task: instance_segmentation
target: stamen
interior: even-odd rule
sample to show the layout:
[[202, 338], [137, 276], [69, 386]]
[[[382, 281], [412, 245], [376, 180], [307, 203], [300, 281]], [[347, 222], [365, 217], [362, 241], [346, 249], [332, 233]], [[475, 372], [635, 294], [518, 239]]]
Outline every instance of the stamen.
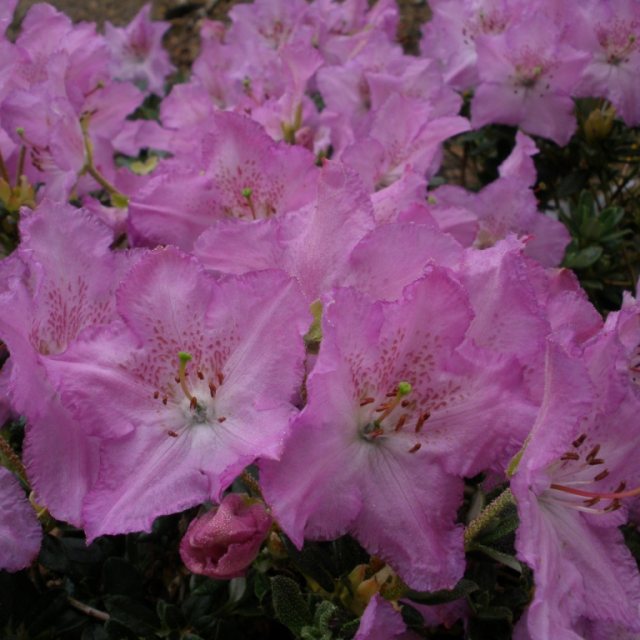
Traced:
[[604, 459], [596, 458], [589, 460], [588, 463], [590, 465], [597, 465], [604, 464]]
[[360, 405], [361, 407], [365, 406], [374, 402], [376, 400], [372, 397], [366, 397], [360, 402]]
[[215, 398], [217, 389], [215, 384], [209, 382], [209, 386], [210, 394], [212, 398]]
[[413, 453], [418, 451], [421, 448], [422, 444], [418, 442], [409, 450], [409, 453]]
[[220, 372], [217, 373], [217, 378], [219, 385], [222, 385], [224, 381], [224, 375]]
[[585, 506], [590, 507], [591, 507], [600, 502], [601, 499], [597, 497], [595, 498], [594, 498], [587, 500], [584, 501]]
[[595, 459], [600, 449], [600, 445], [598, 444], [597, 443], [587, 455], [585, 460], [589, 463], [591, 463], [591, 460]]
[[572, 445], [576, 448], [580, 447], [583, 444], [587, 437], [586, 434], [581, 434], [577, 439], [572, 442]]
[[174, 432], [176, 431], [169, 430], [167, 433], [167, 435], [171, 437], [176, 438], [178, 437], [178, 433]]
[[605, 478], [609, 475], [609, 472], [606, 468], [605, 470], [599, 473], [594, 477], [594, 481], [599, 481]]
[[569, 460], [579, 460], [580, 458], [579, 454], [578, 454], [574, 452], [567, 452], [561, 456], [560, 460], [564, 461]]
[[415, 431], [415, 433], [419, 433], [421, 430], [426, 421], [430, 418], [431, 414], [428, 410], [420, 416], [416, 424]]
[[217, 419], [219, 423], [224, 423], [222, 422], [226, 421], [226, 418], [227, 417], [221, 416]]
[[200, 380], [204, 380], [204, 373], [203, 375], [202, 371], [198, 370], [197, 373], [197, 375]]
[[190, 401], [190, 409], [193, 411], [195, 411], [198, 405], [197, 400], [198, 399], [194, 396], [193, 396]]
[[596, 498], [608, 500], [619, 500], [623, 498], [634, 497], [640, 495], [640, 487], [637, 487], [631, 490], [623, 491], [626, 483], [620, 483], [616, 491], [610, 493], [589, 491], [552, 483], [549, 488], [553, 489], [581, 497], [590, 498]]
[[155, 391], [153, 395], [154, 400], [155, 399], [158, 399], [160, 394], [159, 395], [159, 391]]
[[402, 414], [397, 422], [394, 430], [397, 432], [401, 430], [405, 423], [407, 419], [407, 414]]
[[165, 405], [166, 406], [168, 402], [168, 398], [165, 394], [165, 396], [163, 396], [162, 401], [163, 405]]

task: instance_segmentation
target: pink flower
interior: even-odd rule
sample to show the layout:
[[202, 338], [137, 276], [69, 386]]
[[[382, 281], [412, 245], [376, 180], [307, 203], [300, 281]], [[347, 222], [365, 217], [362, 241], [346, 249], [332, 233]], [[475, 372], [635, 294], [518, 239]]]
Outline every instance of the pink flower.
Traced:
[[315, 365], [307, 380], [308, 403], [294, 422], [280, 462], [262, 461], [261, 468], [262, 489], [281, 527], [298, 547], [305, 538], [328, 540], [349, 531], [371, 553], [382, 557], [414, 589], [452, 588], [464, 571], [462, 532], [454, 520], [463, 485], [457, 476], [472, 475], [491, 464], [517, 428], [513, 398], [520, 378], [514, 362], [477, 351], [473, 360], [461, 356], [458, 350], [474, 317], [464, 290], [445, 269], [432, 266], [420, 280], [405, 288], [402, 299], [391, 302], [372, 301], [351, 289], [337, 290], [322, 316], [322, 345]]
[[113, 58], [111, 68], [115, 78], [120, 80], [134, 82], [143, 89], [159, 95], [164, 95], [164, 78], [175, 69], [169, 59], [168, 52], [162, 47], [162, 37], [171, 25], [166, 22], [153, 22], [150, 18], [151, 5], [146, 5], [139, 12], [133, 20], [127, 27], [119, 28], [107, 23], [105, 27], [105, 39], [110, 49]]
[[479, 36], [476, 41], [480, 79], [472, 104], [472, 125], [477, 128], [490, 123], [500, 123], [518, 126], [530, 133], [550, 138], [560, 145], [566, 144], [573, 134], [576, 124], [571, 96], [590, 57], [560, 41], [560, 27], [548, 16], [540, 14], [511, 28], [500, 36]]
[[218, 579], [229, 579], [243, 575], [247, 568], [257, 555], [261, 545], [271, 525], [272, 520], [262, 503], [252, 502], [247, 496], [233, 493], [225, 496], [220, 505], [191, 522], [180, 544], [180, 554], [183, 561], [191, 572]]
[[92, 332], [56, 360], [63, 398], [84, 428], [101, 438], [100, 477], [85, 503], [85, 530], [91, 540], [98, 535], [149, 529], [156, 516], [180, 511], [208, 500], [218, 500], [236, 476], [259, 456], [277, 458], [282, 447], [291, 417], [296, 411], [293, 402], [303, 376], [304, 345], [301, 337], [309, 327], [306, 306], [295, 284], [281, 272], [265, 271], [217, 281], [192, 258], [170, 247], [145, 254], [118, 289], [116, 307], [121, 319]]
[[0, 570], [17, 571], [30, 565], [40, 548], [42, 533], [33, 509], [26, 499], [23, 491], [17, 479], [6, 469], [0, 466], [0, 539], [2, 543], [0, 547]]
[[639, 106], [640, 90], [637, 80], [638, 68], [640, 61], [640, 6], [633, 0], [616, 0], [605, 2], [591, 1], [581, 5], [571, 35], [580, 48], [592, 54], [592, 58], [584, 73], [578, 89], [578, 96], [603, 96], [610, 100], [623, 120], [630, 126], [637, 126], [640, 121], [640, 110]]
[[618, 527], [626, 521], [625, 500], [639, 494], [636, 452], [640, 436], [637, 421], [639, 404], [630, 388], [633, 384], [631, 373], [618, 367], [626, 359], [615, 332], [607, 327], [587, 344], [583, 359], [571, 358], [553, 343], [549, 344], [545, 365], [545, 392], [538, 417], [529, 437], [511, 485], [518, 507], [520, 522], [516, 542], [519, 557], [533, 569], [536, 583], [533, 600], [518, 624], [514, 638], [542, 640], [550, 637], [573, 640], [584, 636], [576, 634], [581, 619], [640, 630], [640, 577], [635, 560], [626, 546]]

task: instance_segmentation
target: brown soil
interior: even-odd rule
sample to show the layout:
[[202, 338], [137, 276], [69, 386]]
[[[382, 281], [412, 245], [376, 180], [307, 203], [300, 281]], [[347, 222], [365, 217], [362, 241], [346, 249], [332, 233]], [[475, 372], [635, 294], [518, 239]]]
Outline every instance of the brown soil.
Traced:
[[[174, 62], [184, 69], [189, 67], [199, 49], [198, 28], [199, 21], [205, 16], [213, 19], [224, 20], [230, 8], [234, 5], [248, 0], [152, 0], [152, 18], [168, 20], [172, 26], [166, 37], [165, 42]], [[96, 22], [101, 25], [107, 20], [119, 26], [128, 23], [148, 0], [49, 0], [51, 4], [71, 17], [75, 21], [82, 20]], [[416, 52], [420, 33], [420, 24], [426, 20], [430, 13], [425, 0], [398, 0], [401, 13], [401, 19], [398, 36], [400, 41], [408, 51]], [[41, 0], [19, 0], [17, 15], [19, 20], [25, 14], [28, 8]]]

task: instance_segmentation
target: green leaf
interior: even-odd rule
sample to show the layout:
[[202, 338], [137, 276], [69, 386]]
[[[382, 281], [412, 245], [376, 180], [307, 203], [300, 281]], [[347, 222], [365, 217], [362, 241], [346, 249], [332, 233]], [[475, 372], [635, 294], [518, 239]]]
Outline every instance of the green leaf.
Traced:
[[500, 606], [491, 606], [493, 607], [488, 607], [481, 610], [477, 613], [478, 618], [486, 620], [505, 620], [512, 624], [513, 620], [513, 613], [508, 607]]
[[253, 586], [254, 588], [254, 593], [259, 602], [261, 603], [266, 595], [269, 591], [270, 587], [270, 583], [269, 579], [265, 574], [261, 573], [255, 573]]
[[304, 626], [311, 626], [312, 622], [312, 617], [306, 602], [297, 583], [293, 580], [284, 576], [276, 576], [271, 579], [272, 600], [275, 613], [278, 620], [287, 627], [295, 634], [299, 636]]
[[454, 601], [466, 596], [478, 590], [478, 586], [474, 581], [462, 578], [452, 590], [441, 590], [430, 592], [421, 592], [409, 590], [406, 597], [413, 601], [423, 604], [432, 605], [442, 604]]
[[158, 600], [156, 607], [156, 612], [161, 622], [166, 628], [171, 630], [180, 629], [186, 624], [185, 618], [180, 609], [175, 605], [166, 602], [162, 600]]
[[332, 574], [333, 564], [328, 547], [312, 542], [307, 542], [301, 550], [298, 550], [288, 538], [282, 536], [283, 543], [290, 558], [294, 565], [302, 574], [315, 580], [325, 591], [330, 592], [334, 591], [334, 579]]
[[110, 557], [105, 561], [102, 573], [103, 589], [107, 594], [116, 595], [123, 595], [133, 597], [140, 597], [144, 595], [144, 590], [142, 578], [138, 571], [125, 559], [118, 557]]
[[472, 543], [468, 550], [471, 551], [478, 551], [507, 566], [517, 572], [522, 574], [522, 566], [518, 560], [513, 556], [502, 552], [485, 545], [477, 543]]
[[597, 245], [593, 245], [574, 253], [568, 253], [565, 259], [564, 266], [573, 269], [581, 269], [586, 268], [594, 264], [601, 256], [603, 252], [603, 248]]
[[159, 628], [160, 622], [155, 612], [143, 604], [126, 596], [118, 595], [114, 595], [105, 597], [105, 606], [114, 622], [118, 623], [137, 634], [143, 636], [150, 636]]

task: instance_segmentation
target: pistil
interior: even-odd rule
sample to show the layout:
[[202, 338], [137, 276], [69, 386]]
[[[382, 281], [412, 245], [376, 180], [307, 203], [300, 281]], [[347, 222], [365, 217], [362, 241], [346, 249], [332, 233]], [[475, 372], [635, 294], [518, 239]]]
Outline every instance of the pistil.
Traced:
[[178, 379], [181, 389], [190, 402], [190, 407], [193, 411], [197, 406], [197, 399], [189, 390], [186, 379], [186, 364], [192, 360], [191, 354], [184, 352], [179, 352], [178, 356], [180, 364], [179, 366]]

